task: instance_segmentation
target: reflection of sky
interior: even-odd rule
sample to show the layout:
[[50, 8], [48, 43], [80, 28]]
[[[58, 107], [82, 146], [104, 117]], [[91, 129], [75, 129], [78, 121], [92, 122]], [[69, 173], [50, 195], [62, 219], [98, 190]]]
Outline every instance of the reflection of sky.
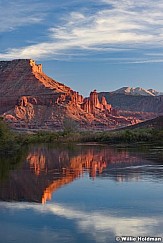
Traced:
[[[162, 174], [162, 165], [155, 162], [142, 159], [137, 155], [131, 153], [131, 155], [126, 152], [119, 153], [108, 149], [91, 150], [84, 149], [82, 155], [82, 161], [80, 154], [76, 150], [70, 153], [62, 153], [63, 160], [59, 165], [66, 165], [69, 169], [69, 159], [71, 159], [71, 166], [74, 170], [80, 168], [80, 163], [89, 157], [89, 161], [108, 161], [108, 167], [104, 168], [103, 172], [94, 178], [90, 178], [89, 169], [84, 170], [82, 176], [72, 182], [61, 187], [56, 191], [52, 195], [51, 201], [44, 205], [31, 203], [19, 202], [0, 202], [0, 229], [1, 241], [4, 243], [29, 243], [44, 243], [60, 242], [67, 243], [72, 242], [76, 243], [113, 242], [116, 235], [129, 235], [134, 236], [143, 235], [158, 236], [162, 235], [163, 221], [162, 217], [163, 211]], [[45, 167], [54, 172], [58, 165], [58, 160], [56, 159], [54, 164], [53, 158], [61, 154], [56, 150], [46, 150], [44, 146], [43, 152], [32, 153], [28, 158], [32, 162], [29, 170], [28, 163], [24, 168], [27, 176], [27, 171], [32, 171], [34, 176], [39, 182], [43, 182], [46, 177], [41, 180], [39, 176], [44, 175]], [[23, 186], [29, 194], [30, 189], [25, 182], [30, 182], [31, 187], [38, 190], [39, 186], [35, 188], [34, 180], [32, 181], [30, 176], [26, 178], [19, 171], [15, 174], [14, 178], [20, 177], [20, 183], [18, 188], [18, 183], [8, 183], [17, 186], [18, 197], [20, 196]], [[40, 174], [35, 174], [34, 165], [40, 165]], [[7, 187], [5, 187], [4, 194], [7, 193]], [[43, 164], [46, 160], [48, 163]], [[48, 180], [52, 177], [47, 177]], [[33, 154], [38, 156], [32, 156]]]
[[74, 243], [87, 242], [113, 242], [115, 235], [130, 235], [134, 236], [143, 235], [148, 235], [157, 236], [162, 235], [163, 222], [162, 215], [163, 208], [162, 203], [163, 198], [162, 193], [162, 183], [149, 181], [127, 182], [120, 183], [109, 179], [100, 179], [90, 180], [88, 175], [87, 175], [61, 188], [53, 194], [52, 201], [44, 205], [29, 203], [14, 203], [0, 202], [0, 209], [1, 214], [0, 223], [0, 231], [1, 239], [5, 239], [5, 243], [12, 242], [11, 239], [17, 243], [22, 242], [23, 238], [23, 243], [30, 242], [40, 243], [63, 242], [70, 242]]
[[[63, 234], [68, 237], [67, 240], [73, 239], [75, 238], [73, 230], [70, 228], [74, 225], [79, 235], [83, 233], [97, 242], [106, 242], [109, 236], [113, 237], [116, 235], [120, 236], [123, 235], [130, 235], [134, 236], [145, 235], [150, 235], [154, 236], [162, 233], [163, 219], [160, 217], [147, 217], [141, 216], [126, 218], [127, 217], [122, 217], [113, 212], [111, 213], [107, 211], [100, 211], [88, 212], [84, 210], [76, 209], [72, 207], [61, 204], [53, 204], [51, 203], [43, 206], [41, 205], [22, 203], [1, 203], [0, 206], [4, 213], [9, 210], [10, 214], [10, 217], [15, 216], [19, 212], [20, 215], [25, 213], [26, 214], [30, 213], [30, 214], [35, 215], [35, 219], [43, 221], [36, 226], [37, 221], [31, 222], [34, 226], [32, 231], [27, 215], [27, 221], [22, 225], [24, 234], [28, 231], [32, 233], [36, 233], [35, 238], [41, 229], [40, 235], [46, 237], [46, 242], [51, 242], [51, 239], [57, 239], [63, 238], [63, 235], [61, 238], [60, 231], [63, 226]], [[8, 222], [5, 222], [0, 231], [6, 226], [7, 226], [11, 233], [12, 231], [12, 224]], [[19, 215], [17, 223], [17, 227], [21, 223], [21, 219]], [[23, 235], [21, 234], [19, 226], [17, 229], [17, 234]], [[58, 227], [56, 224], [57, 221], [63, 224]], [[156, 235], [155, 228], [160, 227]], [[64, 223], [64, 220], [68, 222], [69, 226]], [[45, 226], [45, 224], [49, 224], [50, 227]], [[45, 217], [50, 218], [45, 220]], [[5, 217], [3, 214], [3, 220]]]
[[[118, 151], [112, 147], [104, 146], [75, 146], [72, 151], [67, 148], [50, 148], [44, 145], [39, 146], [32, 146], [28, 153], [27, 157], [22, 166], [9, 172], [10, 176], [4, 183], [0, 184], [0, 200], [5, 201], [14, 201], [43, 202], [44, 204], [47, 200], [51, 200], [52, 194], [58, 189], [74, 180], [79, 179], [79, 184], [73, 189], [77, 191], [81, 182], [80, 199], [85, 196], [82, 192], [83, 186], [89, 188], [88, 178], [96, 181], [98, 180], [97, 184], [101, 186], [100, 190], [110, 183], [111, 186], [115, 184], [110, 181], [123, 182], [133, 182], [131, 189], [131, 192], [137, 183], [135, 182], [148, 181], [155, 181], [161, 183], [163, 182], [163, 166], [156, 161], [156, 162], [142, 158], [144, 156], [137, 152], [130, 153], [124, 150]], [[63, 194], [66, 195], [68, 200], [72, 197], [66, 189]], [[116, 187], [112, 186], [110, 190], [116, 195], [115, 188]], [[88, 196], [94, 189], [91, 184]], [[140, 190], [137, 186], [136, 189], [140, 195]], [[102, 183], [102, 180], [106, 180], [108, 183]], [[141, 183], [141, 188], [145, 184]], [[73, 182], [72, 186], [77, 184]]]

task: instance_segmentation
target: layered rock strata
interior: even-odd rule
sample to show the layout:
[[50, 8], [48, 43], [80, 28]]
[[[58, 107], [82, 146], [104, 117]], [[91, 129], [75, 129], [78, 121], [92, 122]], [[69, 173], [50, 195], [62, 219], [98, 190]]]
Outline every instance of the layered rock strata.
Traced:
[[10, 122], [12, 126], [16, 128], [51, 129], [62, 129], [64, 119], [67, 118], [77, 121], [81, 128], [87, 129], [88, 128], [94, 129], [101, 128], [113, 128], [119, 126], [125, 126], [137, 122], [133, 116], [127, 118], [117, 114], [116, 110], [108, 103], [104, 96], [102, 96], [100, 102], [96, 90], [90, 93], [90, 98], [85, 98], [77, 92], [68, 87], [63, 84], [56, 81], [49, 77], [43, 72], [41, 63], [37, 65], [32, 59], [17, 59], [19, 60], [7, 61], [0, 61], [0, 115]]

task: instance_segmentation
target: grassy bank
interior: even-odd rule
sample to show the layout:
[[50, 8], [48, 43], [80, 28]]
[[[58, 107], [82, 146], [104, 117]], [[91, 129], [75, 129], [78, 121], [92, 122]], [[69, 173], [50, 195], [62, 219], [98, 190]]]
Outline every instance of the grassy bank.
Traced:
[[11, 130], [8, 126], [3, 120], [4, 119], [0, 119], [0, 154], [12, 154], [19, 150], [21, 147], [22, 143], [19, 138], [18, 140], [16, 134], [13, 132]]
[[148, 128], [146, 129], [125, 130], [121, 131], [111, 131], [97, 132], [93, 131], [77, 132], [71, 132], [67, 133], [63, 132], [38, 132], [35, 134], [29, 135], [19, 135], [19, 140], [21, 136], [22, 136], [22, 139], [23, 143], [34, 143], [43, 142], [47, 143], [56, 142], [60, 143], [73, 142], [96, 142], [112, 144], [121, 143], [126, 143], [126, 144], [130, 143], [147, 142], [151, 143], [150, 142], [159, 144], [163, 145], [163, 130], [150, 129]]
[[86, 132], [78, 131], [69, 131], [51, 132], [39, 131], [33, 134], [22, 133], [12, 132], [5, 122], [2, 120], [0, 120], [0, 153], [12, 153], [20, 150], [23, 145], [34, 143], [64, 143], [81, 142], [85, 143], [86, 142], [93, 142], [113, 144], [130, 144], [143, 142], [150, 143], [155, 143], [163, 146], [163, 129], [157, 129], [159, 130], [149, 128], [143, 129], [144, 128], [139, 128], [132, 130], [124, 129], [126, 130], [98, 132], [94, 131], [84, 131]]

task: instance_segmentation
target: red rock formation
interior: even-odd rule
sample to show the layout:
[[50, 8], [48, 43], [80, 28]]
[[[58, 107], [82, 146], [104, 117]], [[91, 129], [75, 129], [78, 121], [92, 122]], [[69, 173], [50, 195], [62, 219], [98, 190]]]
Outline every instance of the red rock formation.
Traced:
[[101, 103], [105, 108], [107, 106], [107, 102], [105, 97], [103, 95], [102, 98]]
[[90, 93], [90, 99], [91, 109], [91, 113], [94, 113], [95, 108], [99, 108], [100, 110], [101, 106], [99, 105], [101, 105], [98, 98], [98, 95], [95, 89], [94, 91]]
[[87, 98], [86, 97], [83, 101], [83, 102], [81, 106], [81, 107], [84, 111], [88, 113], [93, 113], [91, 111], [91, 107], [90, 100]]
[[7, 61], [1, 61], [0, 64], [0, 96], [9, 97], [17, 97], [25, 95], [26, 96], [30, 95], [35, 95], [43, 93], [46, 94], [58, 92], [64, 92], [69, 93], [71, 89], [63, 84], [59, 83], [52, 79], [42, 72], [42, 66], [41, 64], [37, 65], [34, 60], [26, 59], [17, 59], [19, 60]]
[[[125, 126], [127, 118], [118, 120], [113, 118], [110, 119], [113, 110], [111, 105], [107, 103], [105, 97], [102, 97], [100, 102], [96, 90], [90, 93], [90, 97], [83, 99], [82, 95], [68, 87], [50, 78], [43, 72], [41, 63], [37, 65], [32, 59], [19, 59], [21, 60], [5, 61], [0, 61], [0, 114], [15, 127], [33, 128], [37, 129], [41, 128], [46, 129], [61, 129], [64, 119], [68, 117], [79, 122], [82, 128], [113, 128], [113, 126]], [[127, 123], [130, 124], [130, 119]], [[115, 109], [114, 114], [115, 116]]]
[[88, 113], [94, 114], [94, 116], [97, 112], [101, 111], [100, 112], [104, 111], [110, 113], [111, 111], [112, 106], [109, 104], [107, 104], [107, 102], [105, 98], [106, 97], [102, 97], [102, 99], [101, 104], [98, 97], [98, 94], [96, 90], [95, 90], [90, 93], [90, 97], [89, 98], [85, 98], [82, 105], [81, 106], [82, 109]]
[[35, 72], [42, 73], [42, 64], [36, 64], [34, 60], [30, 60], [30, 65], [32, 68], [32, 72], [35, 73]]

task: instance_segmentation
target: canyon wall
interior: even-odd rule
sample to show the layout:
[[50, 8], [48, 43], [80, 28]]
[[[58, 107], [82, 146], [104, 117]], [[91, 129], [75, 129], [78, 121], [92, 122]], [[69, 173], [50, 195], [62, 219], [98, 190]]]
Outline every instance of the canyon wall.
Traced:
[[36, 64], [34, 60], [28, 59], [19, 59], [11, 61], [0, 61], [0, 115], [4, 117], [14, 128], [39, 129], [63, 129], [63, 124], [65, 117], [74, 120], [79, 124], [81, 128], [88, 129], [111, 129], [116, 127], [130, 125], [140, 121], [134, 116], [124, 117], [123, 114], [118, 114], [116, 109], [108, 102], [104, 95], [99, 97], [99, 96], [96, 90], [92, 91], [89, 97], [85, 98], [77, 92], [63, 84], [58, 82], [47, 76], [44, 72], [41, 64]]

